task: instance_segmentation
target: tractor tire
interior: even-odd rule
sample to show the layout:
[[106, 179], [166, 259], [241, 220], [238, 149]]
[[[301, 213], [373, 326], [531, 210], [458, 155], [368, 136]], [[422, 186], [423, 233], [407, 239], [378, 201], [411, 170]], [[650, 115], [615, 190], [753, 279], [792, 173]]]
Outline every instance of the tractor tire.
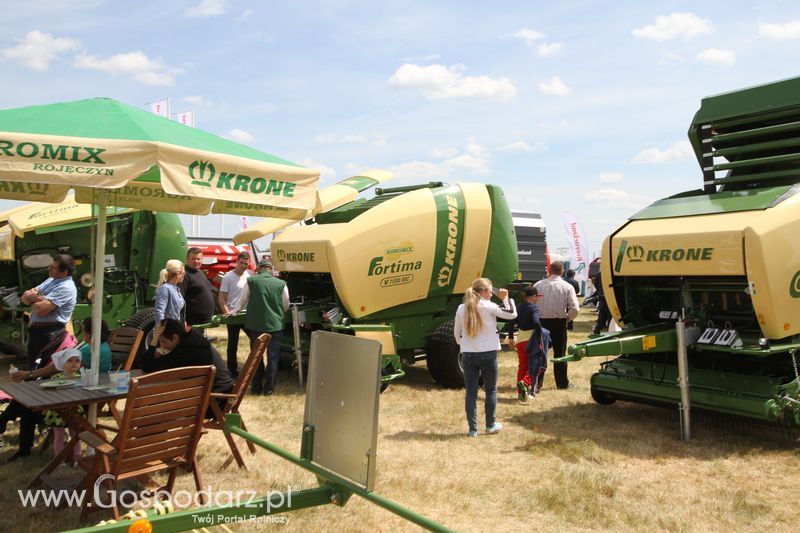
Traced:
[[428, 341], [426, 362], [429, 373], [436, 383], [443, 387], [455, 389], [464, 387], [464, 377], [460, 362], [460, 349], [453, 336], [454, 321], [448, 321], [439, 326], [430, 337]]
[[594, 387], [591, 387], [590, 390], [593, 400], [597, 403], [601, 405], [610, 405], [616, 402], [617, 398], [611, 393], [605, 391], [599, 390]]
[[139, 311], [123, 323], [124, 326], [138, 329], [143, 331], [144, 335], [138, 349], [134, 364], [134, 368], [138, 368], [141, 360], [141, 357], [147, 349], [151, 341], [151, 335], [154, 330], [156, 314], [154, 308], [146, 308]]

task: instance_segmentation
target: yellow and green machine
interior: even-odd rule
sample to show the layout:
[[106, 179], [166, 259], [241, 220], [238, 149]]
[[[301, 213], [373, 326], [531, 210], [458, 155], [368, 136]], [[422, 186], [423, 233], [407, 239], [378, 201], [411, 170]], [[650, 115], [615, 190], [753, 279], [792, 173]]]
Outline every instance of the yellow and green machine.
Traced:
[[611, 356], [591, 378], [591, 394], [598, 403], [609, 404], [618, 399], [673, 406], [681, 402], [677, 356], [679, 343], [675, 322], [684, 319], [689, 400], [692, 407], [744, 416], [800, 430], [800, 217], [800, 78], [796, 78], [705, 98], [693, 120], [688, 134], [703, 174], [702, 188], [662, 199], [637, 213], [604, 240], [602, 251], [602, 281], [610, 311], [623, 330], [571, 346], [565, 361], [591, 356]]
[[[322, 329], [378, 340], [382, 343], [384, 384], [403, 376], [403, 365], [425, 358], [432, 378], [444, 387], [463, 387], [463, 376], [459, 364], [459, 349], [453, 337], [453, 317], [467, 287], [479, 276], [489, 277], [498, 288], [514, 281], [518, 272], [517, 243], [511, 214], [502, 189], [496, 186], [476, 183], [445, 184], [435, 181], [426, 185], [377, 189], [373, 198], [351, 196], [332, 203], [338, 207], [320, 210], [308, 224], [288, 228], [271, 242], [273, 264], [288, 285], [291, 297], [297, 303], [301, 347], [306, 354], [310, 332]], [[344, 181], [336, 187], [360, 192], [389, 178], [388, 173], [373, 171]], [[234, 242], [243, 242], [266, 233], [266, 226], [258, 230], [247, 230], [234, 238]], [[291, 317], [287, 316], [286, 348], [293, 342]], [[279, 226], [270, 225], [271, 232]]]

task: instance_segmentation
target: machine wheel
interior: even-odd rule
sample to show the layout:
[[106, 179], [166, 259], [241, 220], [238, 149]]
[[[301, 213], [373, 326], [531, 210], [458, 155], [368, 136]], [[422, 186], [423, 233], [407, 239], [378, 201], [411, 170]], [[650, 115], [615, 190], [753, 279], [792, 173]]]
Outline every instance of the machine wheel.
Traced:
[[446, 388], [464, 388], [464, 379], [460, 359], [460, 351], [453, 335], [454, 325], [453, 321], [444, 322], [430, 337], [427, 346], [427, 365], [429, 373], [436, 383]]
[[591, 395], [595, 402], [601, 405], [610, 405], [616, 402], [616, 397], [612, 394], [608, 392], [599, 390], [594, 387], [590, 387]]
[[144, 334], [142, 341], [139, 346], [134, 366], [139, 362], [142, 355], [147, 349], [152, 339], [152, 334], [154, 330], [156, 314], [154, 308], [146, 308], [139, 311], [130, 318], [124, 321], [124, 326], [142, 330]]

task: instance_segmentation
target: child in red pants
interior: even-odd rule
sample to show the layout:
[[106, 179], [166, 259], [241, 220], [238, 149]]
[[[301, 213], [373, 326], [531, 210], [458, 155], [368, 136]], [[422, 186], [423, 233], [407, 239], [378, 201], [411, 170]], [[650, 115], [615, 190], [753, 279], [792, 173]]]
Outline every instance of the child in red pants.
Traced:
[[529, 360], [526, 348], [529, 340], [533, 335], [536, 339], [541, 339], [541, 325], [539, 321], [540, 311], [536, 303], [540, 296], [537, 289], [532, 285], [523, 289], [523, 302], [517, 306], [517, 317], [513, 323], [519, 328], [515, 339], [510, 340], [509, 345], [512, 348], [516, 347], [518, 358], [517, 383], [519, 401], [525, 402], [538, 391], [539, 375], [533, 376], [529, 375]]

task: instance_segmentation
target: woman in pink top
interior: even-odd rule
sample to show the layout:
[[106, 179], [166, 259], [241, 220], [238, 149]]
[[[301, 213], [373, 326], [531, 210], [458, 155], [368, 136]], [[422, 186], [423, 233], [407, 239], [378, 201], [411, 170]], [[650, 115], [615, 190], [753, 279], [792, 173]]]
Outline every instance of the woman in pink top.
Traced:
[[496, 391], [498, 370], [497, 355], [500, 345], [497, 327], [497, 318], [511, 320], [517, 317], [514, 301], [508, 299], [508, 290], [500, 289], [497, 294], [503, 305], [502, 308], [491, 301], [493, 290], [491, 280], [484, 278], [477, 278], [465, 292], [464, 303], [460, 305], [456, 313], [454, 329], [455, 340], [460, 345], [466, 390], [465, 409], [469, 429], [468, 436], [472, 437], [477, 436], [477, 396], [480, 376], [483, 375], [485, 394], [485, 409], [486, 431], [491, 434], [499, 432], [503, 425], [495, 420], [496, 402]]

